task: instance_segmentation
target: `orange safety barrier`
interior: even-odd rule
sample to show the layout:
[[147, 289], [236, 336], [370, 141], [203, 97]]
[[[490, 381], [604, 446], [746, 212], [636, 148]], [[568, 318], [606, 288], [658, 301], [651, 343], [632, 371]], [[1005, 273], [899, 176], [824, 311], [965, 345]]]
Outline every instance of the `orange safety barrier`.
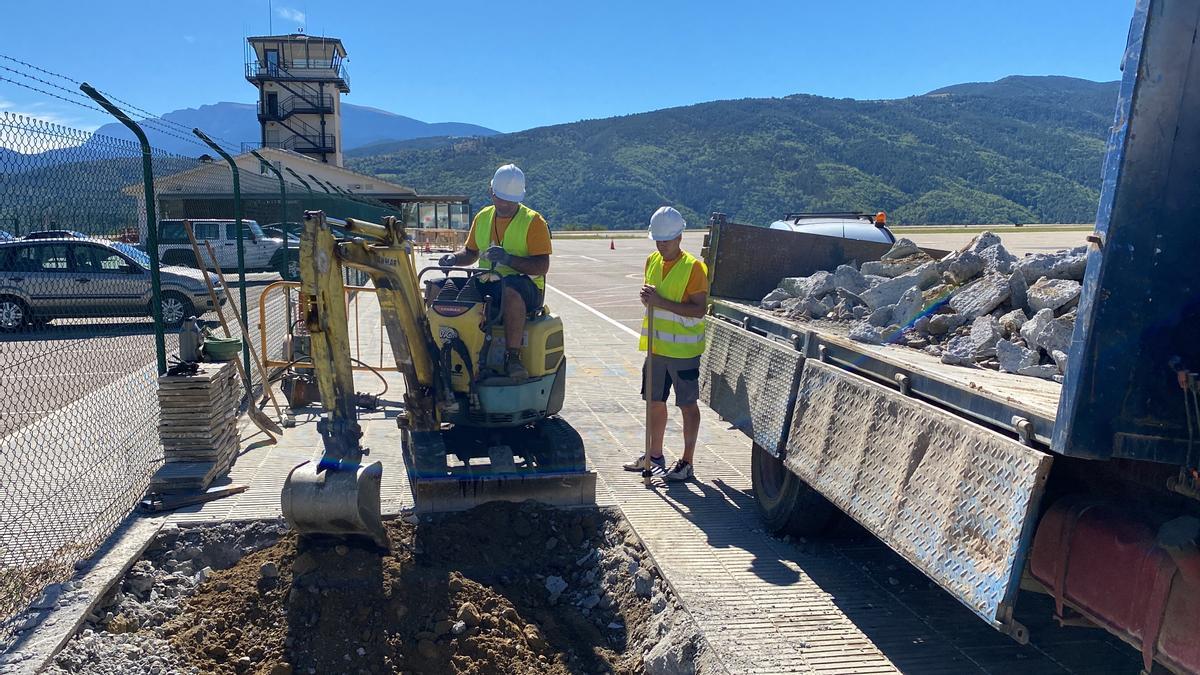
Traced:
[[[296, 368], [312, 368], [308, 363], [294, 363], [269, 356], [280, 351], [268, 349], [267, 305], [274, 300], [270, 296], [281, 292], [285, 294], [284, 302], [291, 307], [291, 311], [285, 311], [283, 315], [285, 323], [291, 316], [292, 326], [285, 326], [282, 335], [292, 333], [303, 335], [307, 333], [304, 322], [306, 309], [299, 301], [299, 292], [300, 282], [290, 281], [278, 281], [265, 286], [259, 296], [258, 310], [259, 320], [258, 324], [261, 353], [266, 367], [271, 368], [290, 366]], [[376, 288], [367, 286], [345, 286], [347, 308], [351, 310], [355, 345], [352, 357], [359, 362], [351, 365], [354, 370], [363, 371], [394, 369], [394, 365], [384, 363], [384, 356], [392, 357], [383, 326], [379, 325], [378, 360], [373, 364], [368, 363], [362, 348], [363, 333], [360, 329], [360, 305], [358, 301], [358, 294], [363, 293], [375, 294]]]

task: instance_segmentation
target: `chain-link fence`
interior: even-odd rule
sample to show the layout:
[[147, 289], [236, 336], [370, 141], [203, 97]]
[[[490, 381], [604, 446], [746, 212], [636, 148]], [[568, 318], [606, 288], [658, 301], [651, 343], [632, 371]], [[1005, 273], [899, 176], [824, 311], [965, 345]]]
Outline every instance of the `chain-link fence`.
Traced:
[[[300, 226], [304, 210], [320, 209], [337, 218], [355, 217], [376, 221], [399, 212], [385, 204], [358, 196], [322, 191], [294, 181], [268, 153], [225, 158], [197, 140], [196, 158], [150, 150], [153, 192], [147, 200], [142, 148], [137, 144], [0, 112], [0, 645], [14, 633], [13, 617], [48, 584], [68, 578], [75, 562], [92, 554], [133, 509], [164, 457], [158, 435], [157, 342], [169, 360], [178, 356], [178, 325], [194, 314], [216, 335], [222, 335], [220, 318], [248, 348], [261, 346], [260, 332], [266, 332], [267, 353], [255, 356], [279, 360], [285, 336], [296, 322], [295, 290], [270, 286], [296, 276]], [[258, 369], [251, 366], [252, 390], [261, 391]], [[154, 259], [159, 260], [157, 292], [153, 280]], [[354, 274], [347, 283], [364, 284], [366, 278]], [[158, 245], [148, 245], [151, 222]], [[155, 296], [162, 321], [154, 321]], [[255, 396], [245, 396], [242, 405], [254, 405]]]

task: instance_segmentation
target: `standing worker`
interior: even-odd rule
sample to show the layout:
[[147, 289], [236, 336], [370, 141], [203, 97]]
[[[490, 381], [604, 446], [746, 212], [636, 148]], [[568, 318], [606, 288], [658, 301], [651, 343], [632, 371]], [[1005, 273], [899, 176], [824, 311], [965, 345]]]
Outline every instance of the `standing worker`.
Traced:
[[[698, 406], [700, 361], [705, 345], [705, 319], [708, 291], [707, 269], [703, 262], [681, 249], [682, 237], [687, 222], [675, 208], [661, 207], [650, 218], [649, 237], [655, 241], [657, 250], [648, 257], [645, 267], [645, 281], [640, 293], [642, 302], [654, 315], [653, 355], [648, 354], [643, 372], [643, 399], [648, 401], [651, 471], [665, 476], [667, 480], [682, 481], [694, 477], [693, 461], [700, 420], [700, 411]], [[683, 456], [667, 471], [663, 452], [663, 444], [667, 419], [667, 397], [672, 388], [683, 418], [684, 442]], [[623, 466], [627, 471], [641, 471], [644, 456], [640, 455]], [[647, 348], [648, 321], [644, 318], [639, 346], [644, 352]], [[650, 392], [645, 391], [646, 367], [650, 367]]]
[[443, 267], [467, 266], [478, 261], [480, 266], [493, 269], [502, 276], [497, 285], [502, 298], [502, 314], [507, 349], [504, 367], [507, 375], [515, 379], [526, 379], [529, 373], [520, 360], [520, 349], [523, 339], [527, 313], [543, 306], [546, 275], [552, 251], [550, 232], [546, 221], [540, 214], [521, 203], [525, 196], [525, 175], [514, 163], [497, 168], [490, 185], [490, 194], [493, 204], [480, 210], [474, 219], [463, 248], [442, 257], [438, 263]]

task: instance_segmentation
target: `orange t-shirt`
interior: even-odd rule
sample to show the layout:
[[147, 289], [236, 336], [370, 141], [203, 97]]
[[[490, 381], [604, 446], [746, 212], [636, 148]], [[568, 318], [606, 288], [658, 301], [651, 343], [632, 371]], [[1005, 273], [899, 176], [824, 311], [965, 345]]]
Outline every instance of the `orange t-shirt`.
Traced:
[[[689, 279], [686, 286], [683, 301], [685, 301], [697, 293], [707, 293], [709, 289], [707, 277], [707, 271], [702, 260], [697, 259], [697, 264], [693, 266]], [[673, 267], [683, 257], [682, 256], [670, 261], [664, 260], [662, 274], [664, 278], [668, 275]], [[646, 263], [647, 270], [649, 265], [649, 257]]]
[[[547, 222], [539, 213], [532, 220], [527, 231], [526, 240], [529, 256], [548, 255], [552, 253], [551, 237]], [[512, 222], [512, 217], [506, 218], [494, 216], [493, 220], [492, 235], [493, 243], [498, 244], [502, 241], [508, 225]], [[476, 243], [476, 227], [479, 220], [479, 213], [473, 220], [468, 236], [467, 234], [466, 249], [478, 252], [478, 247]]]

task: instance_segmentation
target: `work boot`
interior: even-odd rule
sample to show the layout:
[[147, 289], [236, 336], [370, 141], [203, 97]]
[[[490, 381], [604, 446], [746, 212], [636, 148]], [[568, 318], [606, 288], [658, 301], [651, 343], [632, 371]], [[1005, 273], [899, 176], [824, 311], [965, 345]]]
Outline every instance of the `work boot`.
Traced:
[[[666, 475], [665, 457], [661, 455], [657, 457], [651, 457], [651, 472], [655, 475]], [[622, 466], [626, 471], [641, 471], [643, 463], [643, 454], [638, 455]]]
[[694, 472], [692, 464], [680, 458], [672, 467], [671, 470], [666, 473], [665, 478], [669, 481], [684, 481], [694, 477]]
[[506, 356], [505, 367], [505, 371], [508, 377], [518, 380], [523, 380], [529, 378], [529, 373], [521, 361], [519, 352], [509, 351]]

